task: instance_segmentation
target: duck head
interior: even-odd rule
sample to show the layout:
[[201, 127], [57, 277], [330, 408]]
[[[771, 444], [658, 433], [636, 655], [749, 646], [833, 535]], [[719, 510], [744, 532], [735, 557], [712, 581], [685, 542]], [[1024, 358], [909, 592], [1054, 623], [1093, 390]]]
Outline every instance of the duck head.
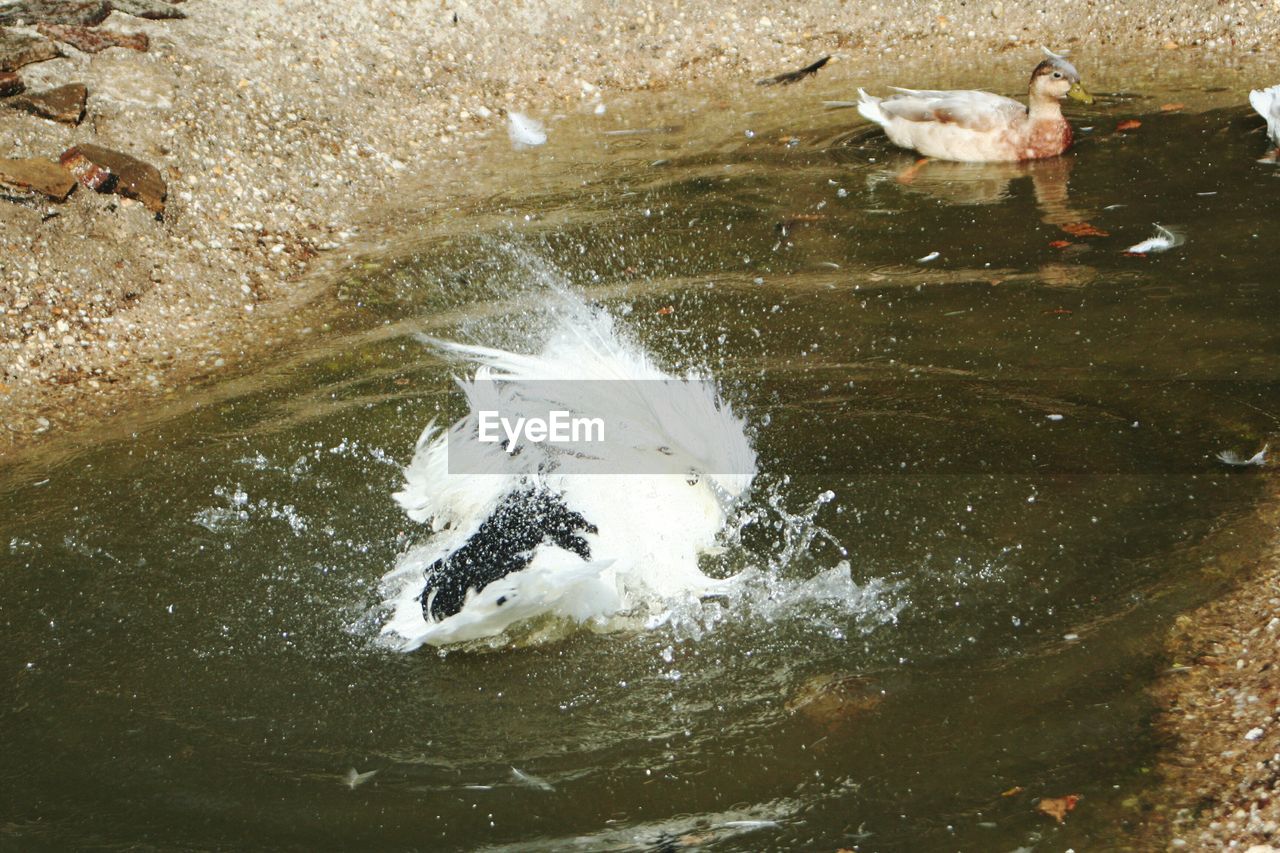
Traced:
[[1068, 96], [1087, 105], [1093, 103], [1093, 98], [1081, 84], [1079, 72], [1064, 56], [1045, 51], [1050, 55], [1037, 65], [1031, 76], [1031, 93], [1033, 97], [1060, 99]]

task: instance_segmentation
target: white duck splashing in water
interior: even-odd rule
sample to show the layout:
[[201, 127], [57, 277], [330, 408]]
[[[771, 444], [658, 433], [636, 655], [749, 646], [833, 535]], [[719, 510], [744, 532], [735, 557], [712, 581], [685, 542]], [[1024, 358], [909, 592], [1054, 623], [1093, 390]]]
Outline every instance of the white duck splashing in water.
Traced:
[[[610, 315], [566, 294], [558, 295], [554, 324], [539, 352], [532, 355], [423, 338], [426, 343], [475, 367], [471, 377], [457, 380], [471, 411], [446, 431], [429, 423], [405, 472], [406, 485], [394, 496], [412, 520], [429, 524], [433, 536], [401, 556], [383, 583], [391, 613], [381, 633], [400, 650], [498, 638], [518, 623], [545, 617], [601, 626], [613, 617], [698, 599], [723, 585], [699, 570], [699, 555], [712, 552], [734, 506], [747, 494], [756, 473], [756, 458], [741, 419], [719, 398], [713, 383], [692, 377], [678, 378], [661, 370], [644, 351], [621, 334]], [[478, 445], [481, 412], [498, 410], [507, 418], [545, 413], [550, 409], [606, 415], [612, 435], [589, 453], [567, 453], [548, 442], [526, 440], [511, 454], [505, 444]], [[465, 474], [448, 456], [464, 444], [469, 448]]]

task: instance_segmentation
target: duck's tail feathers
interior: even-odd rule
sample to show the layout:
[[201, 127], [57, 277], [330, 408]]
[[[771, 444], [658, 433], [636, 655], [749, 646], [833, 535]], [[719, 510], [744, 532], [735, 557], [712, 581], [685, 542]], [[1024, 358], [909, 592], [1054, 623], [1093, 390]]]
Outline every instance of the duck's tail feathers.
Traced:
[[863, 88], [858, 88], [859, 99], [857, 106], [859, 113], [869, 120], [883, 126], [888, 122], [888, 118], [880, 107], [882, 99], [868, 94]]
[[1280, 84], [1266, 89], [1250, 91], [1250, 102], [1254, 109], [1267, 120], [1268, 134], [1276, 144], [1280, 146]]

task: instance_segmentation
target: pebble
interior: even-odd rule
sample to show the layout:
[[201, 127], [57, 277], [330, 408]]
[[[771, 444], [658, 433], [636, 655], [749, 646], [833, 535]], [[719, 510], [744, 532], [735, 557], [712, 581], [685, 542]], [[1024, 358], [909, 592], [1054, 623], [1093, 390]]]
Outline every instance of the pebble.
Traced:
[[43, 37], [0, 28], [0, 72], [11, 72], [30, 64], [46, 61], [61, 56], [61, 52], [53, 41]]
[[106, 0], [19, 0], [0, 8], [0, 25], [10, 26], [19, 25], [32, 25], [43, 23], [84, 26], [95, 26], [103, 22], [111, 12], [112, 4]]
[[123, 47], [144, 53], [149, 47], [149, 37], [144, 33], [125, 34], [103, 29], [80, 26], [41, 23], [36, 28], [38, 32], [54, 40], [68, 44], [83, 52], [97, 53], [110, 47]]
[[114, 9], [136, 17], [155, 20], [170, 19], [182, 19], [187, 17], [185, 13], [172, 4], [161, 0], [111, 0], [111, 5]]
[[0, 97], [7, 97], [18, 94], [25, 90], [25, 83], [18, 74], [8, 71], [0, 72]]
[[[0, 159], [0, 185], [19, 191], [34, 191], [57, 201], [65, 200], [76, 184], [75, 179], [57, 163], [39, 158], [23, 158], [21, 159]], [[25, 308], [31, 303], [25, 298], [19, 298], [13, 303], [15, 308]]]
[[164, 212], [168, 186], [155, 167], [128, 154], [88, 143], [83, 143], [63, 151], [60, 161], [82, 185], [99, 192], [113, 192], [130, 199], [141, 201], [149, 210], [158, 215]]
[[78, 125], [84, 116], [88, 92], [84, 83], [72, 83], [41, 92], [32, 92], [7, 100], [6, 105], [11, 108], [21, 110], [48, 119], [67, 124]]

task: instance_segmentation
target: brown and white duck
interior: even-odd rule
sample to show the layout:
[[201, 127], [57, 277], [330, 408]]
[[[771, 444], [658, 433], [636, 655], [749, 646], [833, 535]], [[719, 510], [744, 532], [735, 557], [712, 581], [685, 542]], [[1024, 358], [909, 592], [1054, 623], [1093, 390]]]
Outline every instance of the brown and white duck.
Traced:
[[1071, 126], [1062, 114], [1060, 100], [1068, 96], [1088, 104], [1093, 98], [1081, 85], [1079, 72], [1064, 56], [1045, 50], [1049, 57], [1037, 65], [1031, 75], [1028, 104], [988, 92], [972, 90], [950, 91], [896, 89], [900, 94], [881, 99], [860, 90], [859, 113], [882, 126], [890, 140], [901, 147], [913, 149], [928, 157], [969, 162], [1023, 161], [1056, 156], [1069, 148], [1073, 137]]

